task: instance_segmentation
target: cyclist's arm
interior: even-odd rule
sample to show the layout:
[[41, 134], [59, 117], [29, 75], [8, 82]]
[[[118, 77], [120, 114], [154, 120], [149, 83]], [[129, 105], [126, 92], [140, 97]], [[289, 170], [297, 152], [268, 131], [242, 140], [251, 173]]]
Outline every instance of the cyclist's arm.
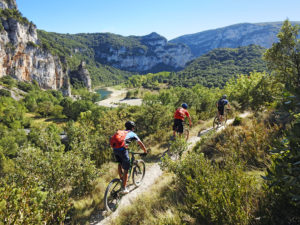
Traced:
[[228, 101], [228, 105], [227, 103], [228, 107], [228, 109], [231, 109], [231, 107]]
[[192, 126], [192, 123], [190, 115], [188, 118], [190, 127]]
[[145, 146], [142, 141], [139, 140], [137, 141], [138, 143], [145, 153], [147, 153], [146, 147]]

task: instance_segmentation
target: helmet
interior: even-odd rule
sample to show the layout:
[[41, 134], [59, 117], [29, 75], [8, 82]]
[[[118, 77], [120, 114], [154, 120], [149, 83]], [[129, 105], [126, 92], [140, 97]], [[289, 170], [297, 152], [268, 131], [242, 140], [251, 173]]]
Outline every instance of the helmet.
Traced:
[[226, 93], [225, 95], [222, 96], [223, 99], [226, 99], [227, 97]]
[[189, 106], [185, 103], [182, 103], [182, 108], [187, 109], [188, 107]]
[[127, 121], [125, 124], [126, 129], [129, 130], [130, 130], [136, 126], [134, 122], [132, 121]]

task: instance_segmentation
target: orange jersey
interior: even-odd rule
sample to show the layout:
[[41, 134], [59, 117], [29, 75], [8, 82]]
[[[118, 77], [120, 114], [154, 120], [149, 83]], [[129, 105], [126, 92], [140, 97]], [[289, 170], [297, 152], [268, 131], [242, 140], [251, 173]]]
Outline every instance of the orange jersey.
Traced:
[[174, 118], [177, 119], [184, 120], [184, 118], [185, 116], [190, 117], [189, 112], [185, 109], [181, 107], [180, 107], [175, 111], [174, 116]]

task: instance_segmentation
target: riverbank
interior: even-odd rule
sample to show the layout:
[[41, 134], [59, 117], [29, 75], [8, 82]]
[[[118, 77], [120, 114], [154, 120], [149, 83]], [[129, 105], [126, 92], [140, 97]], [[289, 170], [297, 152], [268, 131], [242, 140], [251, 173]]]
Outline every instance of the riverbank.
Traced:
[[101, 106], [110, 107], [117, 107], [121, 104], [136, 105], [141, 105], [142, 103], [142, 99], [125, 99], [127, 91], [128, 90], [124, 89], [117, 90], [111, 87], [106, 87], [107, 90], [111, 92], [111, 93], [108, 98], [95, 103]]

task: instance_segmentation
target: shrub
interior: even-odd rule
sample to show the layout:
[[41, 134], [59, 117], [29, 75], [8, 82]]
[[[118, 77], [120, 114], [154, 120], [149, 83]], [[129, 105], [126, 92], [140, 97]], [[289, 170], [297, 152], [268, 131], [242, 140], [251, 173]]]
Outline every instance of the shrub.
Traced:
[[11, 97], [11, 92], [7, 90], [3, 89], [0, 89], [0, 96], [7, 97]]
[[237, 126], [241, 125], [242, 121], [242, 118], [238, 116], [236, 116], [232, 124], [233, 126]]
[[257, 190], [257, 185], [255, 180], [247, 176], [243, 171], [242, 166], [233, 161], [227, 160], [223, 168], [212, 165], [210, 161], [206, 159], [203, 154], [191, 153], [181, 162], [165, 159], [164, 164], [169, 170], [175, 173], [178, 187], [184, 196], [184, 206], [183, 210], [195, 218], [199, 224], [248, 224], [253, 216], [252, 214], [255, 208], [255, 202]]

